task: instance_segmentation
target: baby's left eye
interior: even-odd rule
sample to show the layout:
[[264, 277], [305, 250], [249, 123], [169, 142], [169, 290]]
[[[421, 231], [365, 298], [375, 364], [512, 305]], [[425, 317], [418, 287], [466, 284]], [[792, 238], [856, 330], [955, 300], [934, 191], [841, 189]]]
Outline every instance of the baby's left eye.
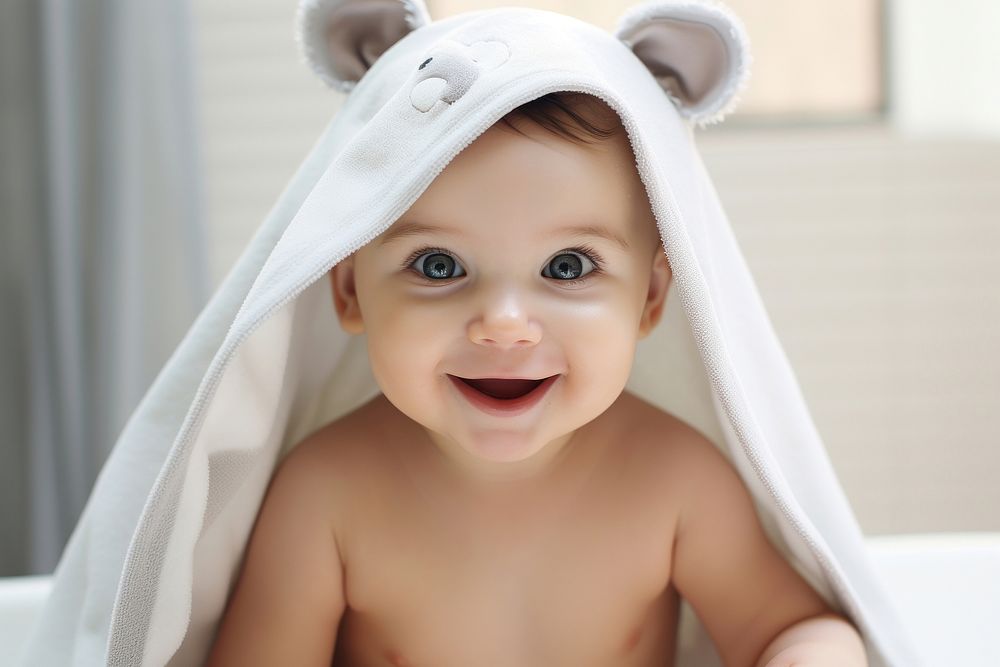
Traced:
[[[551, 270], [552, 275], [545, 276], [567, 281], [574, 281], [599, 269], [598, 263], [587, 255], [569, 251], [564, 251], [554, 256], [546, 266], [546, 270]], [[592, 270], [583, 273], [584, 263], [592, 265]]]

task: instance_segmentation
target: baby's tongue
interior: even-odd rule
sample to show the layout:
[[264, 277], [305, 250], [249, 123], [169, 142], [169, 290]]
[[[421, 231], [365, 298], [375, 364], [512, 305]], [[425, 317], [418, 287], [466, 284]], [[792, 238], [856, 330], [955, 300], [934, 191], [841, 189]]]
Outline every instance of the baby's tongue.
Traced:
[[499, 399], [512, 399], [523, 395], [529, 392], [541, 383], [541, 380], [516, 379], [487, 379], [474, 379], [466, 380], [466, 382], [483, 393]]

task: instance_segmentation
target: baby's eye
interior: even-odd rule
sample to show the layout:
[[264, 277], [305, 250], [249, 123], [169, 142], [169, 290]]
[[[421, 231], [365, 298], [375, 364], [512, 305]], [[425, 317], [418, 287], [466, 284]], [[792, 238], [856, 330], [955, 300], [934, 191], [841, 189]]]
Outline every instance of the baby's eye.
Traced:
[[407, 261], [407, 266], [416, 265], [416, 270], [425, 278], [436, 281], [448, 279], [464, 275], [464, 272], [456, 274], [454, 272], [459, 266], [452, 256], [439, 249], [424, 249], [411, 259]]
[[[578, 280], [584, 275], [588, 275], [599, 268], [598, 264], [587, 255], [574, 252], [562, 252], [558, 254], [547, 264], [546, 269], [551, 269], [552, 275], [545, 276], [572, 282]], [[591, 265], [591, 270], [583, 274], [584, 263]]]

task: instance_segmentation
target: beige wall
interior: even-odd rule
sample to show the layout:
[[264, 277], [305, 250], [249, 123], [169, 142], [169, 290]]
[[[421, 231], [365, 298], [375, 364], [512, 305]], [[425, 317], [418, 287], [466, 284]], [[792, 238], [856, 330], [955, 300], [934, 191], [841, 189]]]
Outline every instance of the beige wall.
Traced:
[[[698, 133], [704, 156], [834, 464], [866, 533], [978, 530], [1000, 530], [1000, 257], [1000, 143], [906, 142], [876, 127], [800, 129], [738, 129], [724, 125]], [[299, 63], [292, 36], [292, 4], [268, 0], [225, 3], [198, 0], [200, 76], [209, 215], [216, 283], [221, 280], [336, 109], [340, 96], [326, 89]]]

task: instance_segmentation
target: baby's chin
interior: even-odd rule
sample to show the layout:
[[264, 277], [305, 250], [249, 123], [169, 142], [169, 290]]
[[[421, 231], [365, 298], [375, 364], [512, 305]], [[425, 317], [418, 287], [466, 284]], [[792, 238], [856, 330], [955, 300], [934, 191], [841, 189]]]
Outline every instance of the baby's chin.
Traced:
[[557, 447], [561, 443], [553, 441], [567, 439], [572, 433], [559, 434], [551, 440], [547, 438], [526, 438], [523, 433], [500, 433], [494, 432], [467, 440], [460, 440], [459, 444], [469, 456], [485, 464], [494, 464], [498, 469], [505, 468], [512, 469], [519, 464], [538, 459], [551, 447]]
[[576, 431], [550, 423], [539, 427], [516, 428], [493, 424], [465, 424], [462, 428], [457, 427], [456, 420], [446, 420], [445, 424], [435, 424], [433, 428], [425, 426], [425, 430], [433, 444], [454, 469], [462, 472], [473, 480], [515, 480], [541, 476], [557, 465]]

